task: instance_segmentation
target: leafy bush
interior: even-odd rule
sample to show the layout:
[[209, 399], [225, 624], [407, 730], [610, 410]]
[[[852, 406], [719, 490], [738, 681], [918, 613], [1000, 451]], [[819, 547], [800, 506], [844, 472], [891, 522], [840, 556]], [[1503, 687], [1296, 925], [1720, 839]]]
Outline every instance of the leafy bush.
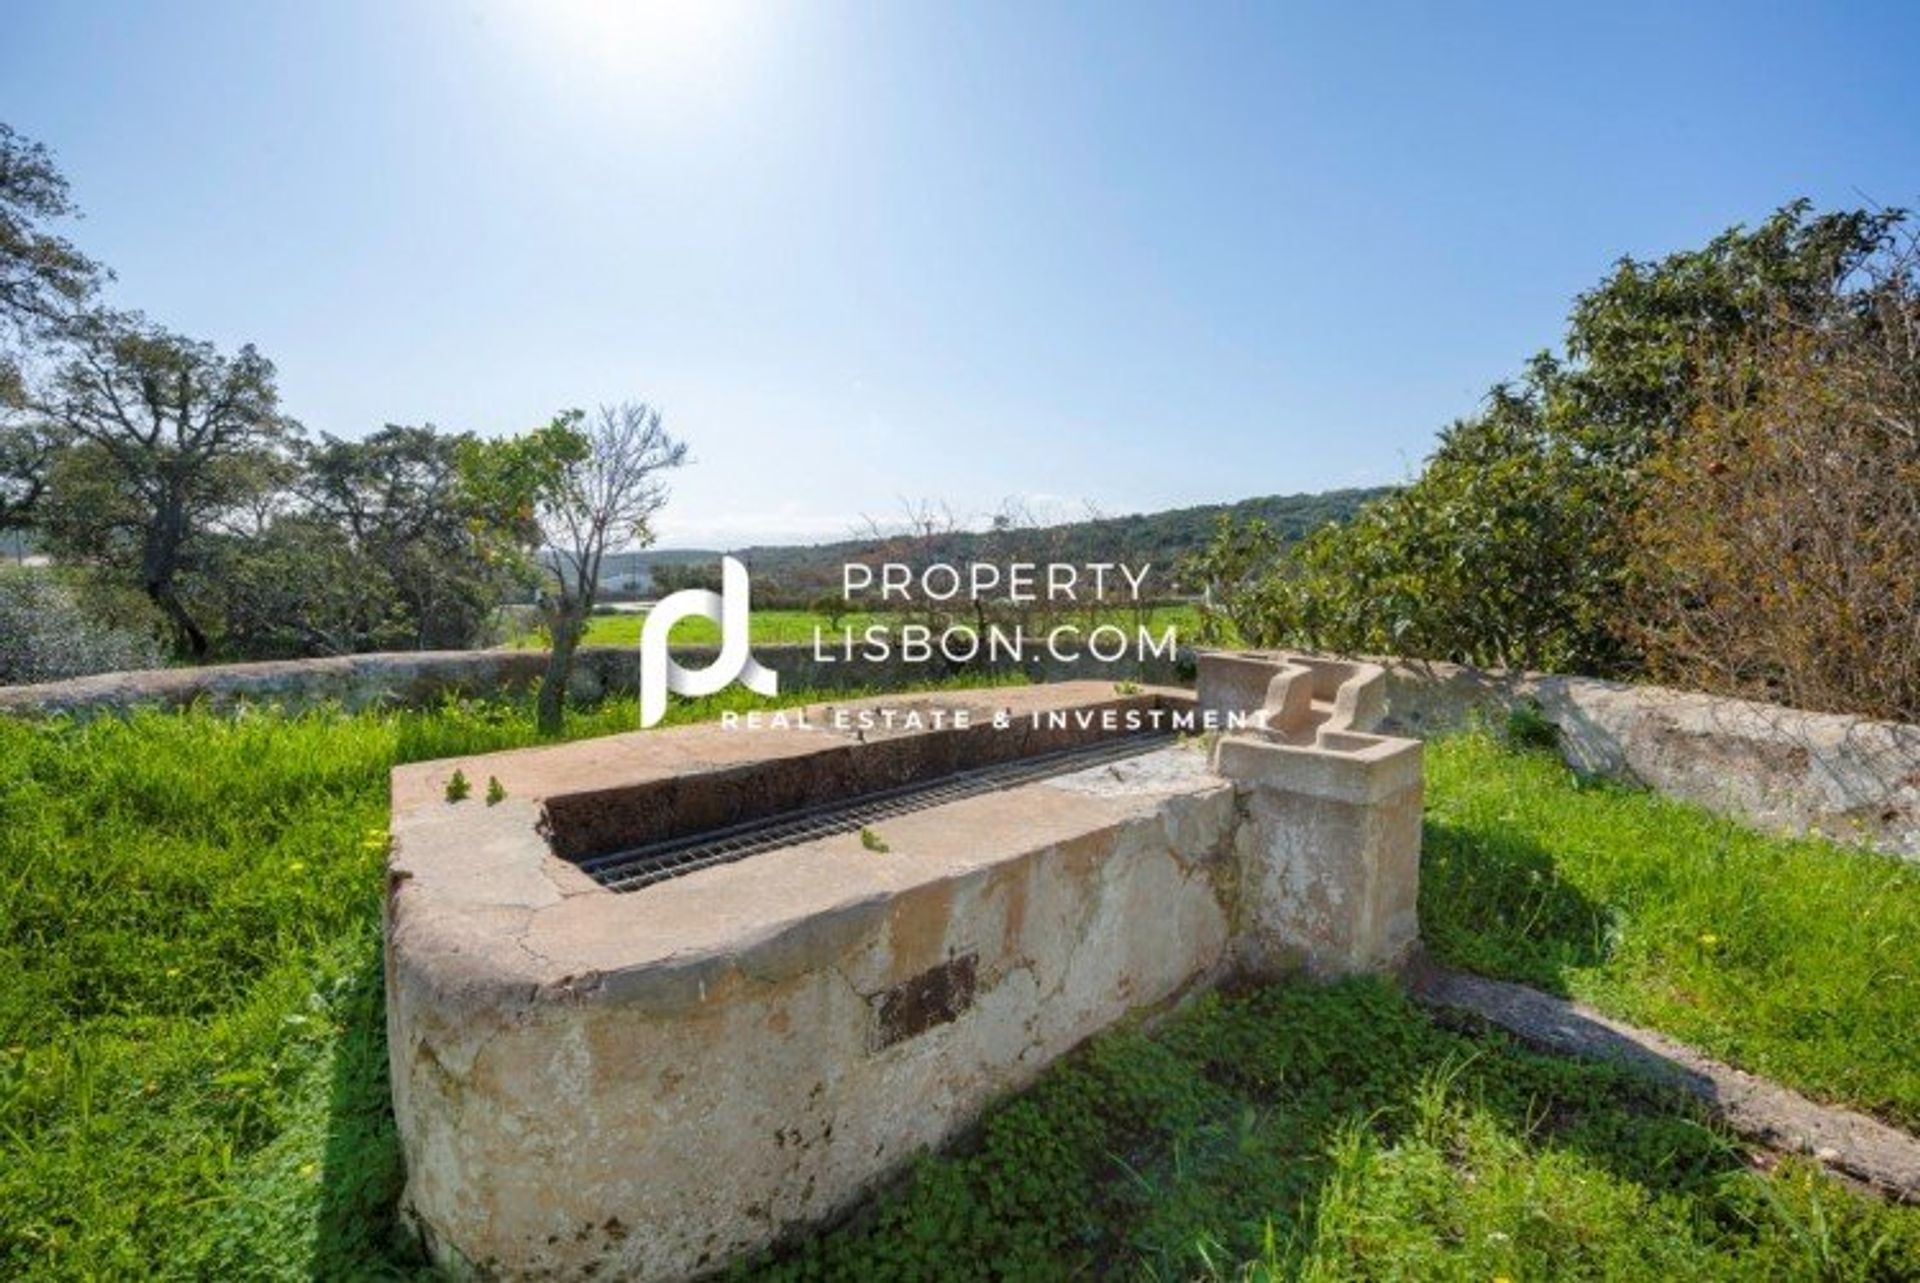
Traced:
[[1911, 240], [1875, 267], [1870, 284], [1857, 294], [1836, 297], [1811, 321], [1783, 313], [1739, 346], [1703, 380], [1705, 394], [1689, 428], [1650, 468], [1647, 498], [1635, 523], [1636, 636], [1655, 677], [1810, 708], [1920, 722], [1920, 358], [1920, 242]]
[[100, 673], [153, 667], [160, 663], [160, 650], [152, 636], [104, 622], [86, 609], [79, 592], [55, 573], [39, 569], [15, 568], [0, 571], [0, 684], [27, 684]]
[[[1256, 574], [1225, 575], [1217, 602], [1245, 642], [1294, 643], [1350, 653], [1392, 653], [1489, 665], [1628, 675], [1642, 670], [1643, 635], [1627, 610], [1644, 563], [1635, 555], [1636, 515], [1646, 499], [1649, 474], [1691, 467], [1685, 442], [1735, 352], [1771, 325], [1810, 328], [1858, 304], [1858, 277], [1883, 262], [1904, 215], [1852, 210], [1817, 215], [1799, 201], [1752, 229], [1733, 228], [1703, 248], [1649, 263], [1624, 259], [1606, 280], [1574, 301], [1563, 356], [1539, 354], [1519, 382], [1494, 388], [1482, 413], [1448, 428], [1421, 475], [1405, 488], [1371, 504], [1346, 525], [1324, 529]], [[1246, 553], [1247, 532], [1229, 529], [1217, 539], [1213, 556], [1224, 563]]]
[[1612, 549], [1619, 477], [1546, 428], [1531, 398], [1502, 394], [1486, 417], [1453, 425], [1422, 476], [1406, 489], [1364, 508], [1348, 525], [1326, 528], [1306, 541], [1247, 593], [1249, 604], [1234, 613], [1242, 637], [1257, 644], [1293, 643], [1349, 653], [1410, 655], [1495, 666], [1603, 672], [1618, 669], [1622, 656], [1612, 628], [1619, 597], [1619, 559]]

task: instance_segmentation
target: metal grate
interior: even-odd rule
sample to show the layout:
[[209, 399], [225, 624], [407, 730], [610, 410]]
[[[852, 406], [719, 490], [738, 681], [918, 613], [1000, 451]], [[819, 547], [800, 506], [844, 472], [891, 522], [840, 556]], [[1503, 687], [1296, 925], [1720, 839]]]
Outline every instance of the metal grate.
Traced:
[[959, 772], [934, 780], [901, 786], [578, 861], [579, 866], [602, 885], [617, 892], [634, 891], [656, 883], [784, 847], [858, 830], [880, 821], [1047, 778], [1116, 762], [1170, 744], [1174, 737], [1165, 733], [1141, 733]]

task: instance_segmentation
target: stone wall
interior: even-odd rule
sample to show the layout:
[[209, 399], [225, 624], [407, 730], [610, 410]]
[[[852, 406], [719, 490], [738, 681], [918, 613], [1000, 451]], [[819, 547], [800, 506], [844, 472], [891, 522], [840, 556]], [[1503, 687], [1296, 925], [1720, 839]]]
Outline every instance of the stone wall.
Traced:
[[[382, 653], [333, 658], [113, 673], [38, 685], [0, 686], [0, 714], [17, 716], [86, 715], [124, 711], [136, 707], [178, 708], [198, 703], [217, 709], [270, 703], [293, 711], [332, 702], [353, 710], [379, 706], [422, 707], [453, 695], [481, 697], [525, 691], [540, 679], [547, 658], [543, 651], [492, 650]], [[965, 674], [987, 675], [1007, 668], [1003, 665], [961, 668], [945, 663], [914, 664], [903, 661], [822, 660], [806, 645], [756, 646], [755, 655], [780, 676], [782, 690], [890, 689]], [[1182, 681], [1182, 662], [1153, 658], [1107, 664], [1088, 656], [1073, 663], [1039, 659], [1020, 667], [1034, 682], [1097, 679], [1165, 684]], [[580, 650], [572, 687], [581, 699], [636, 690], [638, 647], [591, 647]], [[674, 649], [682, 664], [695, 668], [711, 663], [714, 647], [686, 647]]]
[[1748, 701], [1577, 677], [1487, 672], [1448, 664], [1399, 662], [1388, 664], [1386, 730], [1425, 737], [1459, 727], [1477, 716], [1502, 717], [1514, 707], [1533, 705], [1557, 729], [1560, 751], [1570, 766], [1700, 804], [1772, 832], [1820, 834], [1920, 861], [1920, 726], [1801, 711]]
[[[1558, 729], [1563, 755], [1577, 769], [1656, 789], [1778, 833], [1818, 833], [1920, 860], [1920, 727], [1799, 711], [1752, 702], [1575, 677], [1489, 672], [1444, 663], [1388, 663], [1389, 730], [1425, 736], [1532, 701]], [[351, 709], [379, 706], [420, 707], [452, 695], [479, 697], [527, 690], [541, 676], [544, 652], [413, 652], [109, 674], [40, 685], [0, 687], [0, 714], [27, 716], [115, 712], [141, 706], [230, 708], [247, 702], [296, 709], [332, 702]], [[959, 673], [943, 666], [869, 662], [821, 663], [805, 645], [761, 646], [755, 652], [780, 675], [784, 690], [888, 689]], [[1193, 677], [1185, 655], [1179, 662], [1029, 664], [1028, 677], [1040, 681], [1092, 679], [1187, 685]], [[635, 689], [638, 648], [583, 649], [575, 679], [576, 694], [588, 698]], [[689, 647], [675, 652], [690, 667], [710, 662], [713, 648]]]

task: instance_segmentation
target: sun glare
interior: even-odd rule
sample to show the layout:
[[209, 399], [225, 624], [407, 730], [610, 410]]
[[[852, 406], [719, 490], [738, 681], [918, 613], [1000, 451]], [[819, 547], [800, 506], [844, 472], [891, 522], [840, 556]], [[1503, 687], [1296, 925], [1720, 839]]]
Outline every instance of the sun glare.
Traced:
[[614, 91], [625, 97], [689, 105], [692, 100], [723, 94], [737, 88], [755, 46], [757, 29], [767, 21], [772, 10], [734, 0], [503, 0], [514, 41], [557, 74], [597, 93]]

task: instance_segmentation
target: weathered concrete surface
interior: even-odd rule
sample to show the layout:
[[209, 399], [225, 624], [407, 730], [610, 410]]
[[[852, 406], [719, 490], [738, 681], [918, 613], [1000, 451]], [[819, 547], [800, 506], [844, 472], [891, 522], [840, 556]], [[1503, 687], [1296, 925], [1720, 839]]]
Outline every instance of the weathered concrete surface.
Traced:
[[[555, 791], [653, 772], [727, 769], [745, 760], [825, 751], [845, 738], [828, 730], [751, 731], [702, 726], [397, 770], [387, 959], [395, 1102], [409, 1173], [406, 1203], [442, 1261], [516, 1276], [681, 1278], [843, 1208], [921, 1148], [943, 1141], [987, 1104], [1126, 1012], [1166, 1001], [1225, 968], [1230, 921], [1216, 885], [1235, 818], [1233, 788], [1211, 775], [1198, 747], [1182, 748], [897, 818], [880, 827], [888, 852], [868, 851], [854, 834], [806, 843], [624, 895], [609, 894], [549, 851], [536, 830], [542, 803]], [[977, 693], [981, 712], [1115, 701], [1105, 684]], [[509, 794], [500, 806], [444, 802], [444, 781], [456, 765], [477, 783], [498, 777]]]
[[1815, 833], [1920, 860], [1920, 726], [1793, 710], [1754, 702], [1583, 678], [1490, 672], [1437, 663], [1394, 662], [1387, 665], [1385, 730], [1425, 737], [1531, 701], [1558, 728], [1562, 756], [1578, 770], [1643, 785], [1775, 832]]
[[[1072, 683], [822, 704], [758, 727], [710, 724], [397, 768], [387, 918], [388, 1016], [396, 1112], [409, 1174], [405, 1203], [439, 1261], [483, 1276], [671, 1279], [701, 1273], [839, 1211], [1096, 1031], [1235, 972], [1301, 966], [1329, 974], [1395, 966], [1411, 948], [1419, 834], [1419, 745], [1320, 727], [1313, 743], [1281, 743], [1262, 733], [1219, 739], [1238, 779], [1215, 773], [1199, 740], [879, 823], [880, 851], [850, 833], [792, 845], [619, 895], [600, 887], [570, 861], [786, 809], [1087, 740], [1091, 728], [1194, 707], [1186, 692]], [[458, 769], [480, 794], [497, 780], [506, 800], [447, 802], [446, 783]], [[860, 714], [881, 710], [917, 723], [875, 727]]]
[[279, 705], [292, 711], [334, 702], [353, 710], [383, 705], [426, 706], [450, 695], [478, 695], [525, 689], [538, 679], [545, 663], [545, 653], [525, 651], [452, 651], [362, 655], [337, 658], [147, 670], [104, 674], [36, 685], [0, 686], [0, 712], [11, 716], [92, 715], [144, 707], [174, 709], [196, 704], [223, 710], [245, 705]]
[[[367, 654], [334, 658], [111, 673], [44, 684], [0, 687], [0, 714], [24, 717], [116, 713], [138, 707], [179, 708], [199, 703], [217, 709], [273, 704], [292, 711], [332, 703], [351, 709], [430, 706], [451, 695], [477, 698], [526, 691], [542, 677], [547, 659], [545, 651], [488, 650]], [[821, 659], [810, 645], [755, 646], [757, 658], [779, 675], [784, 690], [888, 689], [976, 672], [983, 674], [1009, 671], [1007, 664], [960, 668], [946, 663]], [[1149, 656], [1144, 663], [1131, 658], [1108, 665], [1088, 654], [1069, 662], [1041, 656], [1019, 667], [1031, 681], [1132, 680], [1168, 685], [1180, 681], [1180, 661]], [[638, 647], [587, 647], [579, 652], [571, 689], [576, 698], [589, 699], [612, 693], [631, 694], [637, 687]], [[702, 668], [713, 662], [714, 647], [676, 647], [673, 654], [689, 667]]]
[[1734, 1131], [1777, 1150], [1810, 1155], [1827, 1166], [1902, 1201], [1920, 1202], [1920, 1139], [1854, 1111], [1821, 1105], [1778, 1085], [1720, 1062], [1666, 1036], [1610, 1018], [1584, 1006], [1524, 986], [1428, 965], [1414, 973], [1413, 993], [1429, 1005], [1463, 1011], [1503, 1028], [1528, 1043], [1559, 1054], [1621, 1062], [1700, 1099]]
[[1306, 742], [1319, 730], [1371, 733], [1380, 723], [1385, 713], [1384, 671], [1379, 664], [1293, 652], [1203, 650], [1196, 653], [1199, 707], [1215, 713], [1261, 711], [1260, 728], [1289, 741]]
[[1417, 901], [1423, 789], [1421, 745], [1415, 741], [1353, 735], [1350, 744], [1330, 750], [1324, 733], [1318, 746], [1302, 746], [1225, 736], [1216, 747], [1216, 770], [1238, 785], [1246, 818], [1236, 832], [1237, 863], [1245, 880], [1240, 897], [1247, 927], [1240, 942], [1243, 966], [1255, 975], [1271, 976], [1303, 963], [1310, 974], [1325, 977], [1395, 969], [1408, 958], [1418, 939]]
[[1244, 819], [1235, 834], [1242, 930], [1236, 940], [1240, 968], [1254, 975], [1271, 975], [1303, 965], [1311, 975], [1332, 976], [1396, 969], [1409, 957], [1418, 939], [1417, 898], [1423, 790], [1422, 747], [1418, 742], [1369, 734], [1385, 712], [1383, 671], [1377, 665], [1271, 652], [1203, 652], [1199, 657], [1199, 706], [1218, 715], [1251, 714], [1247, 732], [1224, 735], [1214, 749], [1213, 768], [1238, 786]]

